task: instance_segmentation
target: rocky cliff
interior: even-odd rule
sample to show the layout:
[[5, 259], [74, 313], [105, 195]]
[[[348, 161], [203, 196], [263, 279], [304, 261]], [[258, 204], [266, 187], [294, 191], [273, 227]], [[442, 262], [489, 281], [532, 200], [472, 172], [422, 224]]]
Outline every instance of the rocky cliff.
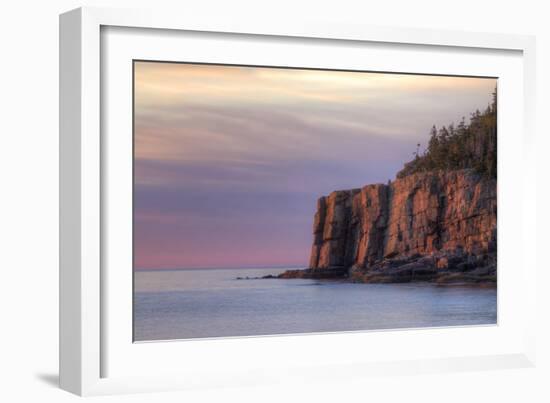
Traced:
[[315, 277], [322, 278], [347, 277], [355, 281], [368, 282], [400, 282], [423, 280], [443, 282], [460, 281], [496, 281], [496, 225], [497, 219], [496, 180], [481, 176], [469, 170], [416, 173], [385, 184], [368, 185], [360, 189], [336, 191], [318, 200], [313, 229], [313, 242], [308, 270], [285, 272], [281, 277]]

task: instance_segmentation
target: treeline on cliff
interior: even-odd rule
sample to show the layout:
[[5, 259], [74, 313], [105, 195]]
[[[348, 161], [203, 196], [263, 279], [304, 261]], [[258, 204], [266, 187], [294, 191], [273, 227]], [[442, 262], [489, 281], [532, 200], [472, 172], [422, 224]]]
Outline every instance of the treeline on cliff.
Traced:
[[473, 169], [484, 176], [496, 178], [497, 172], [497, 97], [495, 88], [491, 104], [482, 113], [478, 110], [471, 114], [471, 120], [467, 125], [464, 119], [455, 127], [453, 123], [438, 130], [434, 125], [431, 130], [429, 143], [424, 152], [420, 153], [420, 144], [417, 145], [417, 149], [414, 153], [415, 157], [404, 165], [403, 169], [396, 174], [398, 179], [415, 173], [438, 170]]

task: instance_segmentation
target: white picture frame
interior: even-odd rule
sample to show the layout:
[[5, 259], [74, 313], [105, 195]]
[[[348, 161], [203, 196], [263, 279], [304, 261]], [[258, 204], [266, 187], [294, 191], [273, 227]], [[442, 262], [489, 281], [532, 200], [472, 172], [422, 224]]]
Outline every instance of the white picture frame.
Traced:
[[[524, 190], [534, 186], [534, 146], [535, 40], [529, 36], [357, 26], [326, 23], [295, 25], [282, 21], [212, 20], [149, 11], [81, 8], [60, 16], [60, 386], [78, 395], [89, 395], [224, 386], [238, 386], [309, 379], [315, 380], [374, 374], [398, 374], [533, 366], [535, 361], [535, 244], [526, 234], [536, 234], [534, 200]], [[126, 224], [111, 224], [113, 215], [105, 213], [114, 209], [124, 214], [125, 205], [113, 206], [113, 199], [126, 200], [128, 193], [110, 196], [115, 189], [129, 190], [123, 183], [128, 172], [109, 163], [112, 153], [125, 152], [124, 135], [112, 135], [114, 127], [127, 134], [131, 112], [128, 108], [130, 78], [119, 67], [135, 57], [132, 36], [139, 36], [140, 56], [181, 60], [194, 49], [211, 44], [192, 42], [213, 34], [218, 45], [239, 38], [225, 58], [217, 61], [266, 65], [291, 64], [275, 46], [287, 51], [297, 43], [302, 49], [312, 43], [343, 54], [329, 66], [326, 59], [317, 59], [314, 52], [297, 62], [301, 66], [350, 67], [355, 57], [369, 47], [393, 47], [373, 69], [391, 71], [387, 66], [402, 61], [394, 68], [404, 72], [488, 75], [498, 67], [504, 84], [499, 90], [499, 111], [519, 111], [516, 116], [499, 118], [499, 261], [521, 266], [522, 275], [515, 279], [499, 268], [499, 325], [492, 327], [366, 332], [336, 334], [242, 338], [135, 344], [128, 337], [128, 308], [131, 304], [131, 286], [126, 272], [109, 270], [114, 259], [126, 264], [122, 255], [112, 256], [109, 246], [113, 242], [127, 250], [132, 244], [124, 241]], [[270, 40], [273, 52], [250, 51], [254, 43]], [[416, 345], [416, 353], [395, 347], [391, 355], [387, 346], [403, 344]], [[184, 39], [185, 33], [192, 33], [194, 37], [175, 53], [175, 44]], [[425, 52], [426, 58], [401, 58], [407, 52]], [[506, 163], [513, 154], [521, 162], [512, 169]], [[450, 64], [464, 57], [471, 61], [466, 67]], [[359, 354], [356, 346], [375, 345], [377, 350], [365, 348]], [[326, 354], [318, 355], [318, 345], [326, 346]], [[435, 57], [438, 52], [448, 55], [448, 61]], [[123, 296], [113, 302], [112, 293]], [[330, 347], [345, 345], [338, 352]], [[198, 61], [199, 54], [187, 61]], [[459, 346], [448, 347], [460, 339]], [[514, 251], [505, 246], [515, 244]]]

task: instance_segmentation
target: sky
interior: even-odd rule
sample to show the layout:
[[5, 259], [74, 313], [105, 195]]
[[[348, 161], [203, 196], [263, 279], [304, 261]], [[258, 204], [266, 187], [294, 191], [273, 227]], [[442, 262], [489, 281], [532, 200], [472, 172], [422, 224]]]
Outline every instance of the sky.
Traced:
[[377, 73], [152, 62], [134, 62], [134, 248], [135, 268], [288, 267], [306, 267], [312, 240], [312, 228], [317, 199], [335, 190], [358, 188], [370, 183], [386, 183], [412, 157], [418, 143], [424, 148], [428, 141], [430, 128], [459, 122], [462, 117], [468, 118], [474, 110], [487, 108], [497, 79]]

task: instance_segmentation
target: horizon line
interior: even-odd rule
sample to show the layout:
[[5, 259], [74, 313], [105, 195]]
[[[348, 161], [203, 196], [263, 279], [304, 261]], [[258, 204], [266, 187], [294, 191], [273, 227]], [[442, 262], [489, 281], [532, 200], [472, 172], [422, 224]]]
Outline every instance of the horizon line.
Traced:
[[238, 266], [233, 266], [221, 267], [217, 266], [197, 267], [157, 267], [159, 268], [151, 267], [146, 268], [142, 267], [134, 267], [132, 271], [172, 271], [195, 270], [226, 270], [249, 269], [281, 269], [286, 268], [291, 269], [302, 268], [306, 268], [307, 265], [301, 264], [289, 264], [287, 265], [267, 265], [245, 266], [246, 267]]

